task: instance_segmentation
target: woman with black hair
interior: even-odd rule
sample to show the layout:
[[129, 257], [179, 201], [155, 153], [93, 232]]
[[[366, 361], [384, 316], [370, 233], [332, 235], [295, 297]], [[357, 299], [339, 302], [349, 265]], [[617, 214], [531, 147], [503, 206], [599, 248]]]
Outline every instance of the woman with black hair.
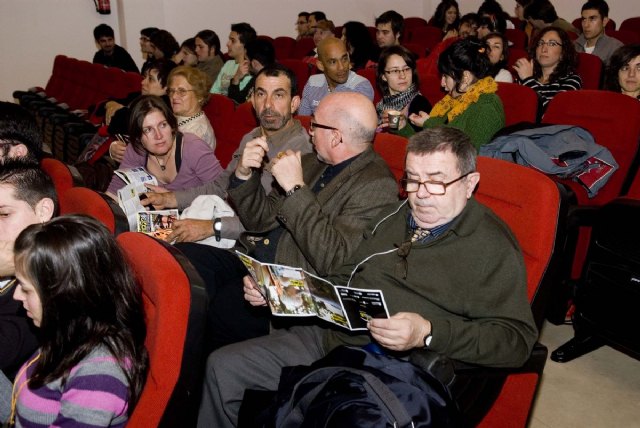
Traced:
[[509, 53], [508, 41], [505, 35], [497, 32], [493, 32], [486, 35], [483, 39], [487, 46], [488, 51], [487, 52], [492, 68], [491, 74], [496, 82], [500, 82], [513, 83], [513, 75], [507, 70]]
[[197, 68], [206, 73], [211, 85], [215, 82], [224, 63], [221, 56], [220, 47], [220, 41], [218, 35], [212, 30], [205, 29], [197, 33], [195, 37], [195, 53], [198, 59]]
[[[408, 116], [412, 124], [426, 128], [431, 128], [442, 125], [458, 128], [470, 136], [472, 142], [477, 149], [490, 141], [494, 134], [505, 125], [505, 117], [502, 102], [496, 94], [497, 84], [491, 76], [491, 65], [488, 58], [486, 45], [477, 39], [470, 37], [456, 42], [443, 51], [438, 60], [438, 69], [442, 76], [441, 85], [448, 94], [435, 105], [429, 114], [423, 111]], [[407, 125], [402, 127], [399, 133], [406, 136], [413, 134], [413, 128]]]
[[350, 21], [344, 24], [342, 31], [342, 39], [345, 43], [350, 56], [351, 70], [356, 71], [365, 68], [374, 67], [376, 62], [376, 49], [368, 29], [362, 22]]
[[538, 119], [540, 119], [549, 103], [554, 96], [561, 92], [580, 89], [582, 84], [581, 78], [576, 73], [578, 58], [573, 43], [565, 31], [557, 27], [550, 26], [543, 29], [537, 33], [529, 47], [529, 55], [531, 59], [525, 58], [518, 59], [513, 67], [517, 73], [520, 84], [530, 87], [537, 92], [539, 99]]
[[640, 100], [640, 44], [633, 44], [620, 47], [613, 54], [610, 58], [606, 71], [604, 88], [609, 91], [618, 92], [635, 98]]
[[[403, 46], [395, 45], [383, 50], [378, 62], [377, 75], [377, 85], [384, 97], [376, 105], [379, 121], [382, 126], [388, 126], [388, 111], [399, 111], [407, 118], [410, 114], [431, 110], [431, 104], [419, 91], [419, 80], [416, 62], [416, 55]], [[416, 131], [420, 130], [419, 126]]]
[[443, 0], [438, 5], [433, 15], [429, 21], [429, 25], [442, 29], [443, 39], [449, 32], [453, 32], [457, 33], [460, 17], [459, 7], [456, 0]]
[[145, 383], [148, 359], [144, 344], [146, 332], [141, 293], [112, 234], [96, 220], [83, 216], [63, 216], [45, 223], [31, 225], [18, 236], [14, 248], [16, 277], [19, 282], [13, 297], [22, 303], [33, 323], [40, 331], [40, 348], [23, 366], [16, 377], [13, 389], [10, 422], [20, 426], [69, 426], [124, 427], [138, 400]]

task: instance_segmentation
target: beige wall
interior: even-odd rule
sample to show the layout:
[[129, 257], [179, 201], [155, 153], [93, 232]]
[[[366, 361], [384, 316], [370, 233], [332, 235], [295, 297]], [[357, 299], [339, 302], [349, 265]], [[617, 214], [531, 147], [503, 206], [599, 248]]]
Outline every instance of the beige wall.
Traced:
[[[375, 17], [393, 6], [398, 12], [406, 16], [430, 17], [439, 0], [395, 0], [391, 2], [384, 0], [326, 0], [321, 3], [307, 0], [111, 0], [112, 15], [98, 15], [91, 0], [0, 0], [0, 57], [2, 61], [0, 68], [0, 100], [10, 100], [13, 90], [37, 85], [44, 86], [51, 72], [54, 56], [59, 53], [82, 59], [91, 60], [95, 47], [92, 37], [92, 28], [101, 23], [107, 23], [115, 29], [117, 42], [127, 48], [138, 63], [142, 63], [138, 45], [139, 29], [148, 26], [166, 28], [180, 41], [205, 28], [214, 29], [218, 34], [224, 47], [231, 22], [247, 21], [253, 24], [258, 33], [273, 36], [294, 35], [293, 25], [298, 11], [321, 8], [338, 25], [350, 20], [358, 20], [372, 25]], [[609, 0], [612, 7], [611, 17], [619, 23], [627, 16], [640, 16], [640, 0]], [[570, 21], [577, 17], [583, 0], [555, 0], [558, 13]], [[458, 0], [463, 13], [476, 10], [483, 0]], [[502, 0], [505, 10], [513, 14], [515, 0]]]

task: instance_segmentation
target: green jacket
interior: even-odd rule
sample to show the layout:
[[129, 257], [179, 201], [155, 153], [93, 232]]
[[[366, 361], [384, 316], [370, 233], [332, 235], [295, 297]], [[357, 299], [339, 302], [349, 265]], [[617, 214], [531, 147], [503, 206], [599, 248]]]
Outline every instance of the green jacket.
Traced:
[[[478, 149], [483, 145], [488, 143], [492, 139], [494, 134], [505, 126], [505, 116], [503, 106], [499, 97], [495, 94], [482, 94], [476, 103], [471, 104], [465, 111], [456, 117], [451, 122], [447, 123], [447, 116], [431, 117], [424, 122], [423, 126], [425, 129], [443, 125], [457, 128], [466, 133], [471, 139], [472, 144]], [[398, 134], [408, 137], [416, 133], [408, 123], [407, 126], [398, 131]]]
[[[480, 365], [501, 367], [520, 366], [526, 361], [538, 336], [526, 292], [526, 273], [522, 254], [516, 240], [506, 225], [490, 210], [471, 198], [464, 209], [445, 233], [432, 241], [425, 243], [412, 244], [405, 263], [397, 251], [372, 257], [360, 265], [349, 285], [356, 288], [382, 289], [391, 315], [401, 311], [417, 313], [431, 322], [433, 337], [429, 348], [455, 359]], [[336, 284], [346, 285], [352, 271], [359, 262], [374, 254], [390, 250], [406, 241], [409, 233], [407, 222], [410, 209], [408, 203], [399, 207], [395, 204], [382, 211], [381, 219], [375, 227], [368, 229], [363, 242], [343, 270], [329, 280]], [[341, 344], [363, 345], [371, 340], [370, 335], [327, 330], [324, 343], [328, 350]]]

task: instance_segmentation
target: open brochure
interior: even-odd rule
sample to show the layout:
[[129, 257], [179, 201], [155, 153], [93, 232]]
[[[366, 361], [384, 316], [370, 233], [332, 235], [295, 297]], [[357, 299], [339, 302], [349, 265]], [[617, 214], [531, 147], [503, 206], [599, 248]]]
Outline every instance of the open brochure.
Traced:
[[170, 235], [171, 235], [174, 222], [179, 218], [178, 209], [167, 209], [169, 210], [141, 211], [136, 213], [137, 226], [136, 230], [162, 240], [170, 242]]
[[249, 272], [260, 288], [261, 293], [267, 302], [272, 314], [280, 316], [315, 316], [350, 330], [366, 330], [367, 321], [373, 318], [388, 318], [389, 316], [382, 290], [358, 289], [335, 285], [325, 280], [298, 268], [276, 264], [262, 263], [251, 257], [236, 251], [238, 256], [247, 268]]
[[150, 184], [157, 185], [158, 183], [155, 177], [148, 172], [144, 167], [139, 167], [130, 169], [120, 169], [113, 172], [127, 184], [117, 191], [119, 204], [127, 217], [131, 231], [137, 230], [137, 214], [146, 210], [140, 202], [140, 195], [147, 192], [146, 184]]

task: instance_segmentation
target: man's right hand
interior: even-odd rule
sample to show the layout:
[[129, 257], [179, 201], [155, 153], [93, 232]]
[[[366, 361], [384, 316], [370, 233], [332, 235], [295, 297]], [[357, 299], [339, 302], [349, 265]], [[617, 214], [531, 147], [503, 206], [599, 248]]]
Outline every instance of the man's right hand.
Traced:
[[240, 63], [236, 72], [232, 79], [232, 83], [235, 85], [239, 85], [241, 80], [247, 75], [249, 74], [249, 61], [246, 59]]
[[250, 275], [246, 275], [243, 279], [244, 288], [243, 286], [244, 294], [244, 298], [253, 306], [266, 306], [267, 304], [265, 298], [259, 290], [259, 286], [253, 279]]
[[260, 169], [265, 156], [269, 149], [266, 137], [262, 136], [249, 141], [244, 148], [241, 158], [236, 167], [235, 174], [239, 179], [246, 180], [251, 176], [252, 168]]
[[174, 192], [169, 191], [162, 187], [149, 184], [145, 185], [150, 192], [145, 193], [146, 196], [147, 197], [141, 200], [141, 204], [146, 207], [153, 204], [154, 209], [162, 209], [177, 208], [177, 200]]

